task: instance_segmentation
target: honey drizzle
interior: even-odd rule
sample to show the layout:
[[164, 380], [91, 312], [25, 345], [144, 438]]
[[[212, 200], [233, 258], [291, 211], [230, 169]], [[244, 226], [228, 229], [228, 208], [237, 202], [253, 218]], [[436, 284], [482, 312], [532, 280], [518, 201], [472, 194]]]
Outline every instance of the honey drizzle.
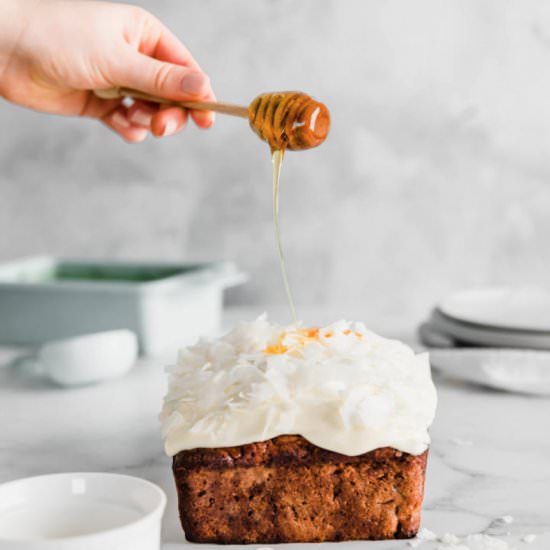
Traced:
[[274, 92], [260, 95], [253, 100], [248, 109], [248, 116], [250, 125], [260, 138], [268, 143], [271, 149], [273, 169], [273, 220], [281, 273], [288, 304], [293, 321], [297, 325], [297, 315], [289, 283], [288, 276], [281, 238], [279, 212], [280, 176], [284, 153], [287, 149], [294, 150], [300, 150], [315, 147], [325, 140], [330, 127], [330, 115], [327, 107], [302, 92]]
[[284, 153], [284, 149], [272, 149], [273, 178], [273, 219], [280, 266], [283, 283], [289, 307], [293, 321], [297, 324], [297, 317], [294, 302], [290, 288], [287, 271], [285, 258], [283, 250], [280, 230], [279, 207], [280, 181], [280, 175]]

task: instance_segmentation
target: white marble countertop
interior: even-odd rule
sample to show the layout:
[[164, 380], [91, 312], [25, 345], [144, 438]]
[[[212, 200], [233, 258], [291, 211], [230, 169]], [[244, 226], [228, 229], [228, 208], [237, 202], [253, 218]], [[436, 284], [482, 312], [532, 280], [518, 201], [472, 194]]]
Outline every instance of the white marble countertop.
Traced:
[[[493, 548], [548, 550], [550, 545], [550, 400], [498, 392], [446, 379], [436, 374], [439, 402], [436, 420], [431, 431], [433, 439], [430, 454], [422, 525], [438, 534], [452, 533], [461, 537], [476, 533], [492, 534], [509, 544]], [[176, 497], [169, 460], [163, 451], [157, 418], [165, 388], [165, 378], [162, 361], [143, 360], [125, 377], [100, 385], [65, 390], [9, 366], [13, 353], [4, 348], [0, 352], [0, 483], [27, 476], [66, 471], [110, 471], [143, 477], [160, 485], [169, 496], [163, 529], [164, 549], [174, 550], [185, 543], [177, 517]], [[410, 541], [367, 543], [377, 550], [409, 548]], [[453, 546], [440, 541], [422, 544], [423, 549], [439, 548], [451, 550]], [[253, 317], [242, 310], [226, 314], [227, 320]], [[531, 544], [521, 539], [530, 533], [537, 536]], [[403, 335], [398, 327], [393, 333], [385, 329], [388, 336]], [[474, 543], [464, 542], [468, 548], [478, 548]], [[511, 516], [509, 524], [499, 518]]]

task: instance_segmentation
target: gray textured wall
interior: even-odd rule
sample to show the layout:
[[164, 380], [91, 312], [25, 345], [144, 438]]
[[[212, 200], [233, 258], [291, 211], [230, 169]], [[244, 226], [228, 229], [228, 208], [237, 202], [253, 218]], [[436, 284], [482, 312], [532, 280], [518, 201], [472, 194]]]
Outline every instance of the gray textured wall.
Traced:
[[[310, 92], [330, 105], [334, 128], [327, 143], [315, 151], [288, 154], [283, 180], [282, 221], [291, 279], [299, 305], [336, 305], [344, 316], [349, 308], [363, 308], [370, 318], [379, 315], [419, 318], [434, 300], [455, 287], [501, 282], [546, 282], [550, 273], [550, 3], [521, 0], [504, 2], [481, 0], [440, 1], [288, 0], [143, 0], [139, 3], [165, 20], [186, 43], [212, 77], [219, 99], [244, 103], [265, 90], [298, 89]], [[81, 256], [161, 259], [230, 258], [252, 273], [252, 282], [235, 297], [243, 303], [257, 304], [259, 310], [283, 300], [270, 218], [270, 168], [268, 152], [241, 120], [219, 117], [215, 129], [204, 133], [193, 128], [178, 137], [129, 146], [94, 122], [43, 116], [2, 103], [0, 109], [0, 259], [45, 252]]]

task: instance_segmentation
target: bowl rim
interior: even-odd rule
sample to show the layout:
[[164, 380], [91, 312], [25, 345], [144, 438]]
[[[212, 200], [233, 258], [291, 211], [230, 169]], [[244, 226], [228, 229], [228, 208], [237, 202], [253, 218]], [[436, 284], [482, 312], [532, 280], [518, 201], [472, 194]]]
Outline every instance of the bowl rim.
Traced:
[[130, 340], [137, 345], [137, 336], [135, 331], [125, 328], [118, 329], [109, 329], [83, 333], [84, 334], [63, 338], [55, 339], [45, 342], [40, 348], [39, 352], [41, 353], [47, 350], [55, 349], [56, 351], [60, 348], [65, 348], [74, 344], [79, 344], [83, 343], [88, 344], [94, 340], [105, 340], [110, 339], [113, 337], [122, 337], [128, 340]]
[[113, 534], [132, 529], [153, 519], [158, 515], [161, 520], [167, 504], [167, 497], [164, 491], [156, 484], [148, 480], [134, 476], [109, 472], [61, 472], [27, 477], [17, 479], [0, 484], [0, 493], [5, 487], [22, 484], [21, 485], [41, 479], [68, 478], [73, 477], [99, 477], [105, 479], [112, 478], [124, 478], [152, 490], [158, 498], [158, 501], [152, 510], [142, 515], [137, 519], [123, 524], [119, 526], [84, 534], [62, 537], [44, 539], [34, 538], [5, 538], [0, 535], [0, 544], [9, 543], [15, 547], [20, 544], [37, 543], [43, 543], [46, 548], [53, 543], [60, 544], [78, 540], [107, 537]]

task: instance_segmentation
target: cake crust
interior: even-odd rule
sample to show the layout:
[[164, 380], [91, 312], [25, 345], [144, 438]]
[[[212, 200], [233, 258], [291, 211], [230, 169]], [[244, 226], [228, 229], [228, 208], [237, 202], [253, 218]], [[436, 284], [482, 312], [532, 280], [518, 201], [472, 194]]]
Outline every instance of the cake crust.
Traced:
[[319, 448], [298, 435], [285, 435], [261, 442], [232, 447], [181, 451], [173, 457], [173, 471], [177, 487], [180, 517], [186, 537], [189, 541], [229, 544], [338, 541], [347, 540], [372, 540], [413, 537], [419, 528], [428, 450], [416, 456], [387, 447], [356, 456], [348, 456]]

